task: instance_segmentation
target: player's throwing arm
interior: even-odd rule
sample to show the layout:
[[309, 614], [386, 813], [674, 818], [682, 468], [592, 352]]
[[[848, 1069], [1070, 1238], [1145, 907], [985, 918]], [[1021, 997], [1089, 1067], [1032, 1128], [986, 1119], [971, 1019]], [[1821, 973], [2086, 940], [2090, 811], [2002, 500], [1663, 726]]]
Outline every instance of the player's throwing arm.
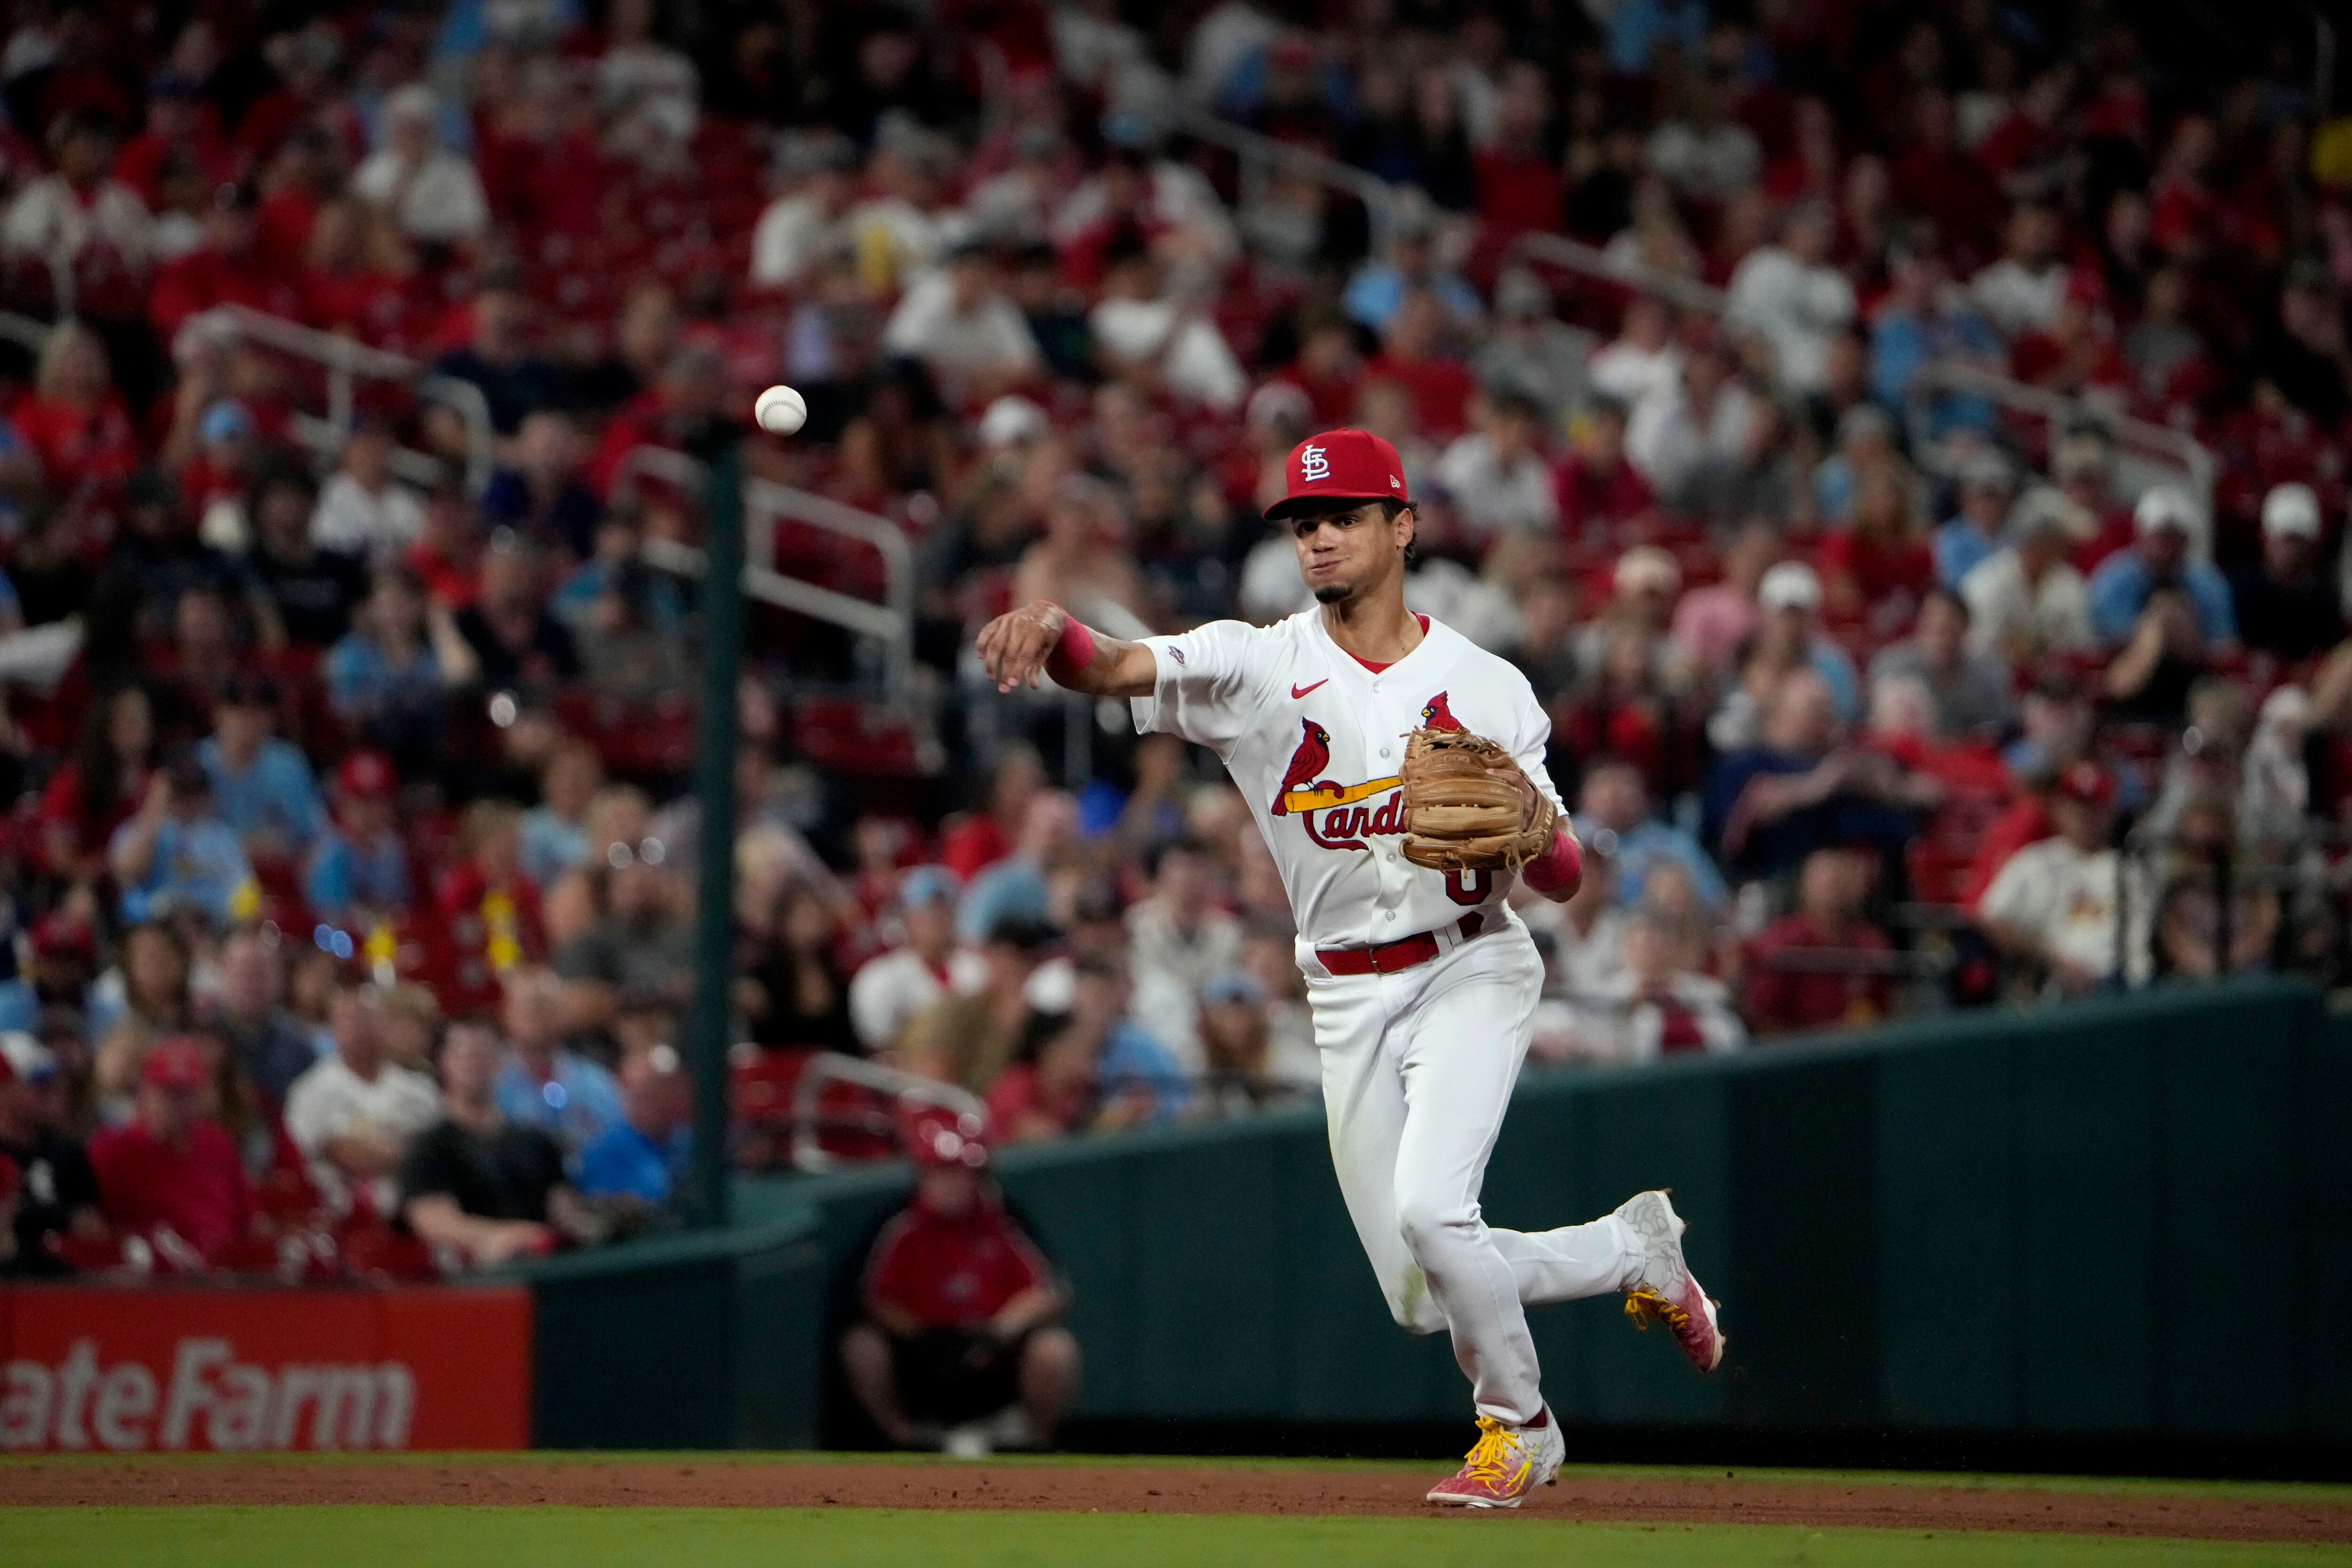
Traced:
[[1090, 695], [1126, 698], [1149, 696], [1154, 689], [1156, 665], [1150, 647], [1092, 631], [1052, 601], [1038, 600], [994, 618], [980, 632], [975, 647], [988, 675], [1003, 693], [1023, 685], [1036, 686], [1045, 676], [1066, 689]]

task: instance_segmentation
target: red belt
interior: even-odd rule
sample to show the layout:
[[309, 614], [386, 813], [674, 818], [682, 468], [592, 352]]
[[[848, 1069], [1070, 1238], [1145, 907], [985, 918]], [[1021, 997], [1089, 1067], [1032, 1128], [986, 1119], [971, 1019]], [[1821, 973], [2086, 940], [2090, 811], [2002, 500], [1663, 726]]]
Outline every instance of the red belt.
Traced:
[[[1436, 932], [1423, 932], [1390, 942], [1366, 947], [1317, 949], [1317, 956], [1330, 974], [1346, 976], [1395, 973], [1411, 968], [1437, 957], [1441, 950]], [[1476, 937], [1484, 928], [1484, 915], [1473, 910], [1453, 927], [1460, 942]]]

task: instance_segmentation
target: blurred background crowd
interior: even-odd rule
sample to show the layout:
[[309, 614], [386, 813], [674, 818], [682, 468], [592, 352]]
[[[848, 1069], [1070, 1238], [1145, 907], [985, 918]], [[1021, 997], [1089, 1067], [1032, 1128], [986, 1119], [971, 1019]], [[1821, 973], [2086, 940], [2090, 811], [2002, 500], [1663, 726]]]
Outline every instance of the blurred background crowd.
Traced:
[[[1411, 603], [1518, 664], [1553, 719], [1551, 772], [1588, 847], [1583, 890], [1524, 910], [1551, 967], [1536, 1058], [1615, 1066], [1932, 1010], [2267, 966], [2342, 976], [2352, 699], [2344, 452], [2352, 432], [2352, 121], [2336, 114], [2332, 35], [2313, 11], [2070, 0], [1496, 0], [1493, 3], [640, 0], [130, 6], [24, 0], [0, 58], [0, 1267], [408, 1274], [497, 1262], [660, 1225], [688, 1152], [680, 1050], [701, 813], [691, 788], [707, 463], [743, 437], [752, 608], [741, 691], [730, 1157], [746, 1169], [806, 1168], [898, 1149], [883, 1098], [917, 1079], [998, 1144], [1315, 1101], [1318, 1076], [1284, 896], [1248, 810], [1211, 758], [1052, 689], [998, 697], [968, 653], [987, 616], [1036, 596], [1121, 636], [1302, 607], [1290, 546], [1257, 517], [1294, 442], [1349, 424], [1396, 443], [1420, 508]], [[789, 442], [745, 432], [752, 393], [780, 380], [806, 393], [809, 426]]]

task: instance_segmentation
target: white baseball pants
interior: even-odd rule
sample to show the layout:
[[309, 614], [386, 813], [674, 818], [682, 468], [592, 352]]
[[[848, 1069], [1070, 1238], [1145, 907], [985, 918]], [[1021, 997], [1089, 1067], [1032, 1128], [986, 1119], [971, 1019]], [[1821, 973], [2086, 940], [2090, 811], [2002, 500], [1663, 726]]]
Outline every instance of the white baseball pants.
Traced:
[[1631, 1289], [1643, 1262], [1635, 1240], [1613, 1216], [1535, 1234], [1495, 1229], [1482, 1219], [1479, 1196], [1485, 1171], [1528, 1045], [1542, 978], [1542, 963], [1523, 925], [1510, 919], [1415, 967], [1388, 974], [1333, 976], [1307, 951], [1300, 953], [1320, 1056], [1329, 1141], [1343, 1198], [1396, 1321], [1417, 1333], [1450, 1329], [1456, 1362], [1472, 1383], [1477, 1412], [1514, 1426], [1533, 1421], [1542, 1409], [1538, 1361], [1522, 1307]]

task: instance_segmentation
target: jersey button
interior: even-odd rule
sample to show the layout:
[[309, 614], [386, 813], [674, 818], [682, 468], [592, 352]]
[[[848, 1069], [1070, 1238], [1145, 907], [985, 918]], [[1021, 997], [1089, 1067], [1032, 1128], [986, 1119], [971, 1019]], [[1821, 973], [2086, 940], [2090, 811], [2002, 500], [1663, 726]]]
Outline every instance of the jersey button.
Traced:
[[1385, 912], [1383, 918], [1391, 921], [1396, 918], [1396, 911], [1391, 910]]
[[1383, 746], [1380, 751], [1380, 756], [1385, 759], [1391, 755], [1390, 748]]

